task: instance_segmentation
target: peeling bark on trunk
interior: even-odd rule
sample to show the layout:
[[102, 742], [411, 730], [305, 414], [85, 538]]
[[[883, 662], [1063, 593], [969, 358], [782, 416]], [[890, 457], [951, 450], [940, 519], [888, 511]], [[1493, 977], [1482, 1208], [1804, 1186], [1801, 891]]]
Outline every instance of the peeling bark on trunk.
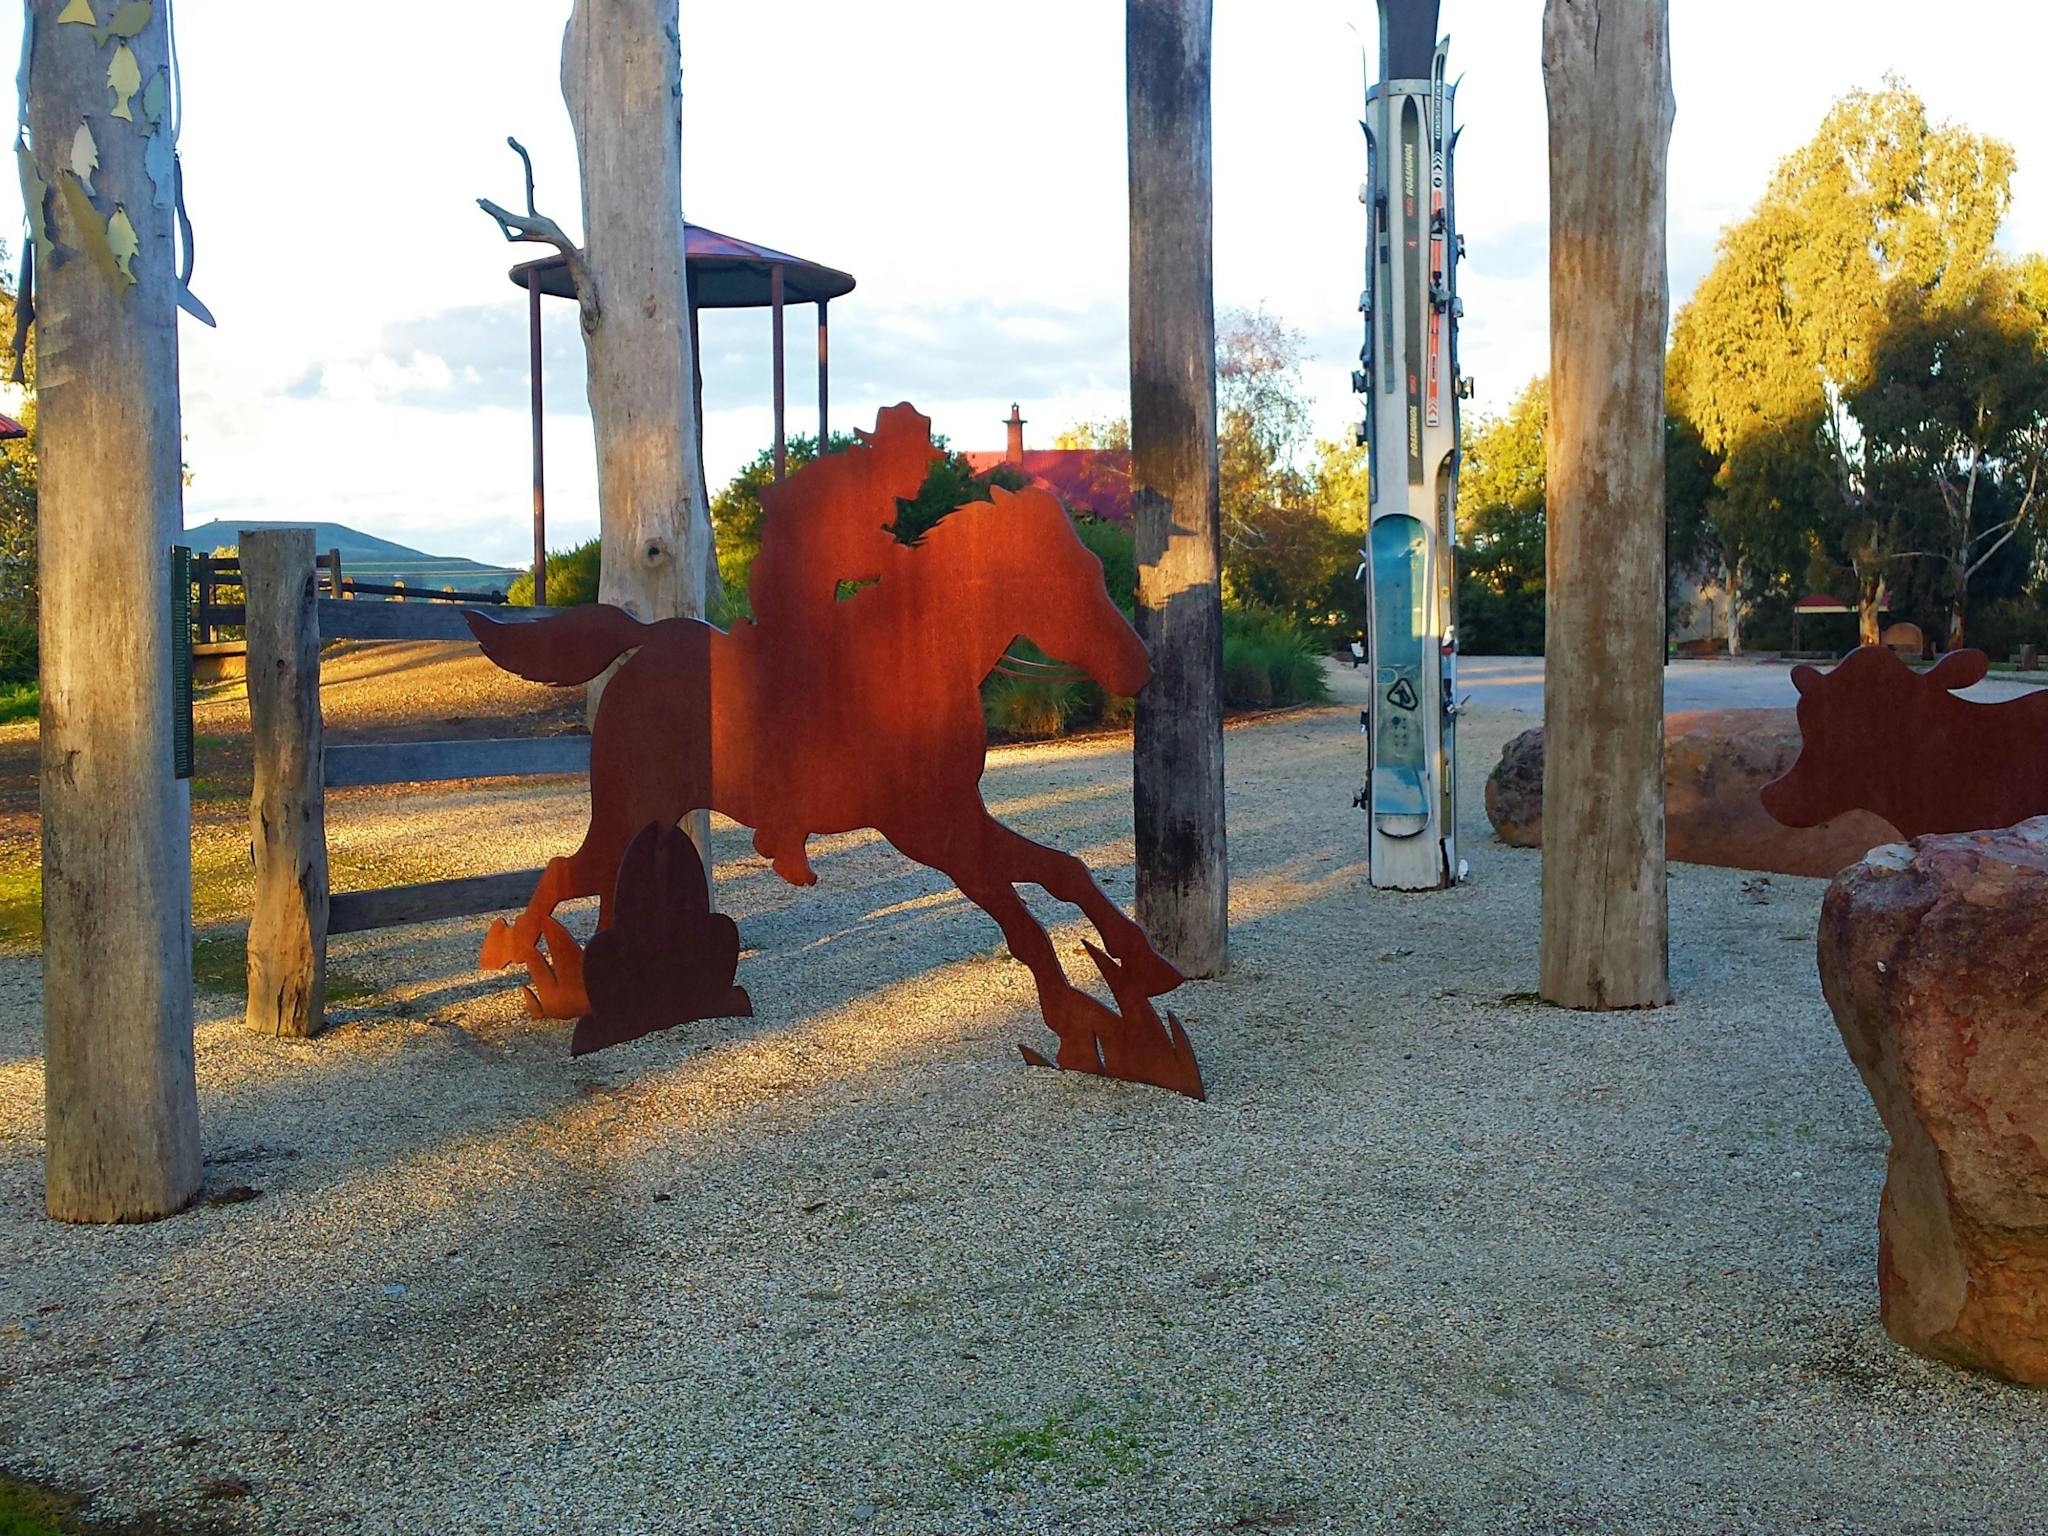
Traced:
[[1542, 874], [1541, 993], [1553, 1003], [1591, 1009], [1655, 1006], [1669, 1001], [1663, 786], [1664, 344], [1667, 324], [1666, 159], [1673, 114], [1666, 0], [1548, 0], [1543, 27], [1551, 196], [1551, 415], [1547, 440], [1547, 524], [1545, 841]]
[[[95, 45], [92, 26], [57, 22], [63, 0], [32, 0], [28, 114], [53, 237], [68, 255], [38, 264], [41, 643], [41, 774], [47, 1211], [59, 1220], [101, 1222], [154, 1219], [182, 1208], [201, 1182], [192, 1028], [188, 786], [173, 777], [169, 549], [182, 530], [176, 293], [171, 210], [157, 205], [145, 161], [147, 109], [133, 96], [130, 121], [110, 113], [110, 61], [130, 53], [142, 82], [154, 81], [169, 62], [163, 6], [132, 37]], [[70, 165], [82, 121], [91, 132], [98, 161], [89, 193]]]
[[1127, 88], [1129, 152], [1131, 427], [1137, 568], [1137, 627], [1151, 654], [1153, 678], [1136, 700], [1134, 731], [1137, 914], [1160, 951], [1191, 977], [1217, 976], [1227, 965], [1227, 897], [1221, 683], [1220, 538], [1213, 291], [1210, 98], [1211, 0], [1127, 0]]

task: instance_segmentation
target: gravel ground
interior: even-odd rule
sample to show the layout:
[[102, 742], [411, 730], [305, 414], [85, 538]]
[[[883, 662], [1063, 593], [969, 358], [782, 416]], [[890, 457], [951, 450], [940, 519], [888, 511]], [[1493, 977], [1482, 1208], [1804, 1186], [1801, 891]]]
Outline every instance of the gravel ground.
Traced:
[[[572, 1062], [562, 1027], [526, 1021], [507, 979], [475, 972], [476, 922], [337, 940], [336, 961], [383, 989], [311, 1044], [245, 1036], [233, 998], [202, 998], [199, 1061], [210, 1196], [261, 1192], [144, 1228], [65, 1229], [41, 1218], [36, 963], [0, 961], [0, 1466], [99, 1493], [102, 1509], [203, 1507], [247, 1530], [299, 1532], [1779, 1532], [2026, 1532], [2048, 1518], [2048, 1398], [1924, 1362], [1888, 1344], [1876, 1322], [1874, 1227], [1885, 1140], [1819, 998], [1811, 949], [1821, 883], [1680, 866], [1672, 877], [1674, 1008], [1620, 1016], [1568, 1015], [1533, 1003], [1539, 856], [1488, 839], [1478, 789], [1517, 716], [1468, 716], [1463, 797], [1472, 883], [1450, 894], [1375, 895], [1364, 878], [1355, 700], [1230, 734], [1233, 971], [1175, 995], [1207, 1071], [1212, 1101], [1026, 1069], [1011, 1042], [1046, 1043], [1022, 968], [1001, 957], [992, 924], [871, 837], [814, 844], [815, 891], [783, 888], [730, 826], [720, 829], [720, 903], [740, 918], [757, 1020], [690, 1027]], [[1088, 856], [1121, 894], [1131, 886], [1127, 747], [1102, 741], [999, 752], [985, 782], [999, 815]], [[571, 831], [578, 796], [560, 786], [415, 799], [409, 807], [514, 866]], [[345, 808], [336, 844], [367, 848], [420, 822], [368, 803]]]

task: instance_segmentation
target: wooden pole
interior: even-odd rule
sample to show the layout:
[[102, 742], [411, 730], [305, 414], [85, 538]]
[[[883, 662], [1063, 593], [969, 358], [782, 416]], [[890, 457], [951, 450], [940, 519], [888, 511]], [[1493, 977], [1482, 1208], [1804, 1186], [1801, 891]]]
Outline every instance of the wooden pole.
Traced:
[[771, 266], [770, 277], [772, 321], [772, 381], [774, 428], [774, 476], [779, 481], [786, 473], [784, 290], [784, 269], [779, 263]]
[[1596, 1009], [1654, 1006], [1669, 1002], [1663, 782], [1664, 393], [1668, 287], [1666, 260], [1666, 162], [1673, 116], [1667, 0], [1549, 0], [1543, 22], [1543, 63], [1549, 112], [1551, 373], [1547, 460], [1546, 731], [1540, 985], [1543, 998], [1565, 1006]]
[[818, 405], [818, 451], [822, 456], [829, 441], [828, 382], [828, 301], [822, 298], [817, 301], [817, 383]]
[[324, 1025], [324, 964], [329, 922], [328, 862], [325, 835], [318, 627], [311, 529], [243, 531], [239, 545], [246, 606], [247, 684], [254, 755], [251, 830], [254, 888], [247, 952], [247, 1024], [263, 1034], [306, 1038]]
[[[31, 0], [28, 118], [49, 232], [70, 257], [37, 262], [36, 326], [40, 376], [41, 795], [47, 1212], [56, 1219], [99, 1222], [151, 1219], [179, 1210], [198, 1190], [201, 1174], [192, 1035], [189, 796], [173, 769], [169, 551], [182, 529], [176, 294], [171, 208], [159, 204], [145, 161], [149, 114], [139, 93], [127, 119], [112, 116], [108, 74], [119, 49], [146, 83], [169, 64], [164, 7], [157, 7], [133, 36], [95, 44], [92, 26], [57, 22], [64, 0]], [[83, 127], [97, 157], [89, 189], [73, 169]]]
[[[563, 41], [562, 84], [578, 147], [586, 245], [583, 259], [596, 303], [584, 322], [588, 393], [596, 440], [602, 546], [599, 597], [646, 620], [702, 616], [716, 561], [702, 473], [694, 387], [696, 373], [680, 194], [680, 25], [678, 0], [575, 0]], [[685, 823], [701, 851], [708, 847], [708, 817], [699, 812]], [[606, 677], [590, 684], [589, 707], [593, 720]], [[708, 721], [682, 723], [683, 730], [708, 729]]]
[[1216, 976], [1227, 964], [1227, 884], [1222, 733], [1220, 559], [1213, 291], [1210, 103], [1211, 0], [1127, 0], [1132, 478], [1138, 571], [1137, 627], [1151, 653], [1154, 677], [1137, 698], [1134, 746], [1138, 916], [1161, 952], [1191, 976]]
[[529, 268], [527, 275], [529, 306], [529, 332], [533, 545], [533, 604], [537, 607], [547, 607], [546, 580], [543, 379], [543, 356], [539, 274], [537, 269]]

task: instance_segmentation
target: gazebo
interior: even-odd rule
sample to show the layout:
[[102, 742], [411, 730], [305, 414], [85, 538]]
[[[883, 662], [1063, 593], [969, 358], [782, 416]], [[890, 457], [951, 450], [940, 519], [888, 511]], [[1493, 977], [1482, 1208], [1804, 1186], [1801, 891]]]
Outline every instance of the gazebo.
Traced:
[[[817, 305], [817, 374], [818, 442], [823, 445], [829, 432], [828, 302], [853, 290], [856, 280], [846, 272], [696, 225], [685, 224], [685, 256], [689, 289], [692, 354], [698, 360], [693, 386], [700, 428], [702, 417], [702, 372], [698, 328], [698, 310], [765, 307], [772, 310], [774, 465], [778, 480], [786, 471], [784, 308], [792, 303]], [[576, 297], [566, 258], [560, 252], [512, 266], [509, 279], [528, 293], [534, 536], [535, 603], [545, 604], [545, 507], [542, 412], [543, 398], [540, 299], [543, 294], [570, 299]]]

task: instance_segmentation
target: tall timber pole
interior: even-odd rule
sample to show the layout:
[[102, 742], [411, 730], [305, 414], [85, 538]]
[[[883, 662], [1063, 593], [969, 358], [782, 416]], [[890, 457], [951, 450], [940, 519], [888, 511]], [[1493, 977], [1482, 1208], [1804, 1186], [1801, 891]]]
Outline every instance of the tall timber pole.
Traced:
[[1365, 338], [1352, 384], [1367, 406], [1357, 437], [1370, 454], [1370, 524], [1361, 573], [1367, 581], [1370, 677], [1368, 786], [1357, 799], [1369, 813], [1369, 871], [1373, 886], [1394, 889], [1438, 889], [1463, 877], [1456, 844], [1455, 718], [1457, 711], [1454, 553], [1461, 395], [1456, 339], [1463, 308], [1456, 291], [1461, 245], [1456, 226], [1454, 186], [1454, 89], [1445, 79], [1448, 40], [1437, 41], [1438, 0], [1379, 0], [1379, 79], [1366, 90], [1367, 179], [1360, 193], [1369, 210], [1360, 310]]
[[1227, 963], [1227, 897], [1221, 685], [1220, 526], [1216, 404], [1211, 181], [1211, 0], [1127, 0], [1131, 407], [1138, 630], [1152, 654], [1153, 678], [1136, 700], [1134, 756], [1138, 915], [1161, 952], [1189, 976], [1217, 976]]
[[1673, 117], [1667, 0], [1548, 0], [1543, 23], [1543, 63], [1549, 118], [1551, 359], [1546, 502], [1547, 535], [1544, 814], [1540, 991], [1551, 1003], [1591, 1009], [1657, 1006], [1668, 1001], [1663, 742], [1665, 342], [1669, 301], [1666, 250], [1667, 152]]
[[182, 529], [177, 309], [166, 5], [123, 5], [105, 28], [62, 0], [32, 0], [26, 9], [28, 144], [18, 152], [36, 254], [40, 494], [41, 801], [47, 1211], [60, 1220], [87, 1222], [139, 1221], [176, 1212], [196, 1193], [201, 1175], [193, 1048], [188, 786], [173, 773], [171, 548]]

